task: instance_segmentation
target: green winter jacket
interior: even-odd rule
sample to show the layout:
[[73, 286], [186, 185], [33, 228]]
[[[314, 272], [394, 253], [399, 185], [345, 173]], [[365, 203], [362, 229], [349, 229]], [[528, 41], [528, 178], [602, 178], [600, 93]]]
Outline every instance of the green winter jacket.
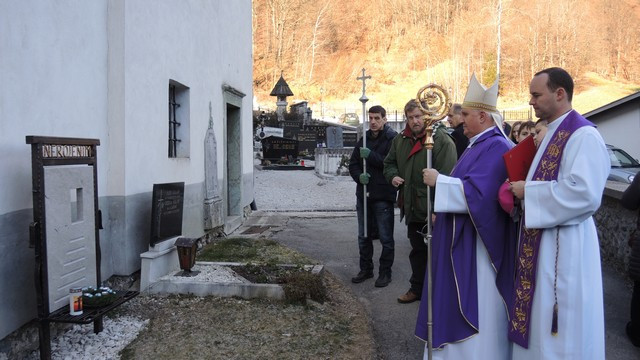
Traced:
[[[405, 222], [426, 222], [427, 212], [427, 197], [428, 187], [423, 183], [422, 169], [427, 168], [427, 150], [423, 147], [411, 157], [408, 157], [416, 141], [423, 142], [424, 138], [416, 139], [406, 134], [412, 134], [406, 129], [393, 139], [390, 151], [384, 161], [384, 168], [383, 173], [389, 184], [396, 175], [404, 179], [404, 184], [399, 187], [398, 204], [401, 211], [401, 218], [406, 215]], [[437, 126], [434, 132], [434, 146], [432, 152], [432, 167], [442, 174], [449, 175], [457, 160], [457, 154], [454, 142], [443, 126]]]

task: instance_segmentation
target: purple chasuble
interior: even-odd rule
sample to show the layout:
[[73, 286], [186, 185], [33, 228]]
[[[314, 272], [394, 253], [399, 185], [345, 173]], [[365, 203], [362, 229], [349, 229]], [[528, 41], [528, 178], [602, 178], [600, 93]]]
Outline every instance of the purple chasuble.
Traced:
[[[466, 149], [450, 175], [462, 181], [469, 214], [438, 213], [433, 232], [432, 258], [433, 274], [433, 348], [439, 348], [446, 344], [464, 340], [477, 333], [480, 329], [478, 322], [478, 291], [476, 261], [476, 237], [478, 233], [489, 253], [491, 263], [497, 272], [496, 285], [509, 310], [513, 289], [513, 279], [516, 248], [515, 239], [515, 226], [508, 214], [501, 209], [498, 200], [498, 189], [507, 177], [506, 168], [502, 155], [511, 148], [512, 144], [505, 139], [496, 127], [478, 138], [471, 148]], [[424, 286], [416, 327], [416, 336], [426, 341], [428, 332], [427, 321], [427, 295], [428, 287]]]
[[[513, 298], [513, 306], [510, 310], [509, 340], [523, 347], [528, 349], [530, 320], [533, 300], [536, 286], [536, 274], [539, 250], [543, 229], [525, 228], [522, 220], [521, 225], [517, 265]], [[571, 135], [578, 129], [584, 126], [596, 126], [572, 109], [553, 134], [542, 156], [532, 177], [532, 181], [553, 181], [557, 179], [564, 149]], [[553, 317], [551, 333], [557, 332], [557, 312], [548, 315]]]

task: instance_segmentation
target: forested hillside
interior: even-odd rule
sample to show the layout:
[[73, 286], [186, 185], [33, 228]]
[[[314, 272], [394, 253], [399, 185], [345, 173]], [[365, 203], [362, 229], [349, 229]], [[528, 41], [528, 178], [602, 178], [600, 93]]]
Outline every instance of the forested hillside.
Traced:
[[362, 83], [356, 80], [364, 66], [373, 78], [367, 85], [367, 96], [374, 102], [398, 109], [426, 83], [435, 82], [451, 89], [454, 100], [462, 100], [470, 75], [475, 72], [485, 84], [491, 84], [499, 73], [501, 106], [526, 105], [529, 81], [535, 72], [549, 66], [562, 66], [575, 76], [578, 93], [590, 94], [590, 98], [575, 106], [586, 111], [637, 90], [640, 74], [640, 26], [640, 0], [337, 0], [253, 0], [254, 94], [260, 104], [273, 104], [275, 99], [267, 96], [282, 72], [297, 99], [309, 100], [313, 107], [322, 101], [328, 107], [358, 106]]

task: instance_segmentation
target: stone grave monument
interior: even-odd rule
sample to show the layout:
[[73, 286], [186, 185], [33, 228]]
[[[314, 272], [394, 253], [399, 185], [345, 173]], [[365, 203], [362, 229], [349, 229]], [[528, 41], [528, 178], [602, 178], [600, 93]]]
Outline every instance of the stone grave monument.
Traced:
[[314, 154], [314, 152], [317, 147], [317, 133], [313, 131], [302, 130], [297, 134], [298, 145], [298, 149], [300, 153]]
[[293, 139], [283, 138], [274, 136], [270, 136], [262, 139], [263, 157], [264, 160], [268, 160], [272, 162], [276, 162], [285, 159], [290, 163], [297, 159], [299, 151], [298, 150], [298, 141]]
[[338, 148], [343, 148], [343, 130], [341, 127], [333, 126], [329, 126], [326, 130], [327, 148], [333, 149]]
[[210, 101], [209, 106], [210, 113], [209, 120], [209, 126], [206, 133], [205, 140], [205, 188], [204, 211], [204, 227], [207, 231], [224, 225], [223, 208], [223, 203], [219, 192], [217, 166], [217, 143], [213, 129], [212, 107]]
[[[97, 164], [96, 148], [101, 142], [97, 139], [62, 138], [56, 137], [26, 136], [26, 143], [31, 145], [32, 163], [33, 222], [29, 226], [30, 247], [35, 249], [35, 280], [38, 316], [40, 359], [51, 359], [50, 331], [49, 326], [51, 322], [87, 324], [93, 323], [95, 334], [103, 330], [102, 318], [106, 313], [137, 295], [136, 291], [120, 291], [108, 302], [98, 308], [70, 310], [70, 290], [81, 292], [78, 288], [102, 286], [100, 267], [101, 256], [99, 234], [101, 228], [101, 214], [98, 207]], [[81, 300], [73, 304], [82, 304]]]

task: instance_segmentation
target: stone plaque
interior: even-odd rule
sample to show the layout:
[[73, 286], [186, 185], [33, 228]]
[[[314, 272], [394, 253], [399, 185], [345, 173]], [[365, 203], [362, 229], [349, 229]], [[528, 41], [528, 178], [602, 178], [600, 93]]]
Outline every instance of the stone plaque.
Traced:
[[278, 137], [270, 136], [262, 140], [263, 158], [269, 160], [279, 160], [283, 158], [290, 158], [295, 159], [298, 155], [298, 142], [297, 140]]
[[331, 126], [326, 129], [327, 148], [343, 148], [343, 130], [341, 127]]
[[355, 147], [357, 144], [358, 137], [356, 132], [354, 131], [344, 131], [342, 135], [343, 135], [343, 146], [346, 147]]
[[48, 283], [49, 311], [52, 312], [69, 304], [69, 288], [74, 287], [97, 286], [97, 271], [95, 233], [95, 222], [93, 170], [90, 166], [73, 166], [48, 166], [44, 168], [44, 176], [46, 193], [45, 200], [47, 243], [46, 251]]
[[181, 235], [182, 231], [183, 206], [184, 194], [184, 182], [175, 183], [154, 184], [153, 188], [152, 207], [151, 232], [150, 245], [153, 246], [157, 243], [170, 238]]

